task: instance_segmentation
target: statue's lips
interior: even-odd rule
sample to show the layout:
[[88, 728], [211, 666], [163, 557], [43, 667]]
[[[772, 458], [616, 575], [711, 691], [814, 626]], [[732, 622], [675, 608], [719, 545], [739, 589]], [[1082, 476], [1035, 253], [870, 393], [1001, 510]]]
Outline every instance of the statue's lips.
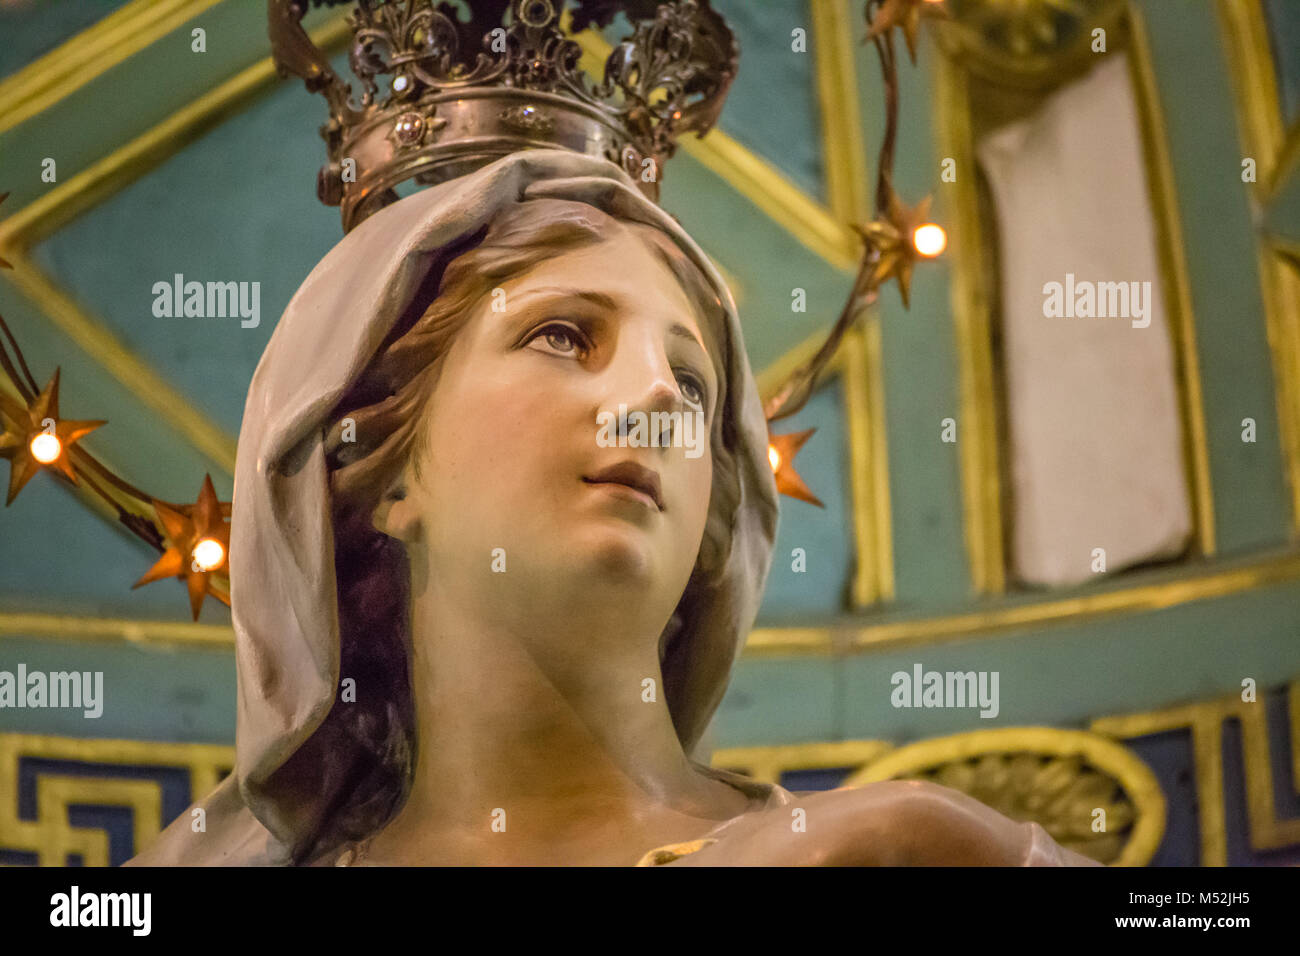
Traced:
[[660, 480], [658, 473], [634, 462], [625, 461], [606, 468], [589, 476], [584, 476], [583, 481], [589, 484], [607, 484], [627, 488], [637, 492], [658, 510], [662, 512], [664, 508]]

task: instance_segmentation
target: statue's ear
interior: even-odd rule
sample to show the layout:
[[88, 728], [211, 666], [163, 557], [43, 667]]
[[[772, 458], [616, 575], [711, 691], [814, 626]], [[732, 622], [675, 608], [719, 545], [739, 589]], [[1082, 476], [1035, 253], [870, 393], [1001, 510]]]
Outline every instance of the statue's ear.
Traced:
[[405, 479], [400, 479], [385, 492], [373, 513], [372, 522], [375, 528], [382, 533], [407, 544], [414, 542], [419, 538], [421, 529], [418, 511], [413, 501], [406, 495]]

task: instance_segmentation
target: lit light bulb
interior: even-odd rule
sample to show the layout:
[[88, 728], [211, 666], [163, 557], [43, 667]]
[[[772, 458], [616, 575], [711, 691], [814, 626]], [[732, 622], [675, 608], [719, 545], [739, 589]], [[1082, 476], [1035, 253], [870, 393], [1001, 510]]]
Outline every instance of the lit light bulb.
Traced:
[[769, 464], [774, 472], [779, 469], [781, 462], [781, 458], [775, 447], [769, 444], [768, 454]]
[[42, 432], [31, 439], [29, 446], [32, 455], [39, 463], [48, 465], [56, 460], [62, 452], [62, 444], [58, 437], [52, 434]]
[[913, 244], [917, 252], [924, 257], [931, 258], [938, 256], [945, 250], [947, 242], [946, 234], [943, 228], [933, 223], [928, 223], [917, 228], [913, 234]]
[[225, 553], [224, 549], [220, 542], [210, 538], [205, 538], [198, 542], [192, 550], [192, 558], [194, 563], [200, 571], [211, 571], [219, 567], [224, 559]]

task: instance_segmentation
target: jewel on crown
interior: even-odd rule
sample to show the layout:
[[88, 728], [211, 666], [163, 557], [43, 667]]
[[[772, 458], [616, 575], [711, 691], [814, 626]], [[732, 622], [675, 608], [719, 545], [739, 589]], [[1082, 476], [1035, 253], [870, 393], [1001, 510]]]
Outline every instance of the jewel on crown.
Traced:
[[[334, 6], [353, 0], [269, 0], [269, 24], [273, 56], [281, 75], [296, 75], [327, 98], [331, 117], [321, 129], [330, 159], [317, 178], [321, 202], [341, 206], [345, 232], [398, 197], [396, 187], [409, 179], [426, 186], [459, 176], [507, 154], [529, 147], [561, 147], [608, 159], [622, 167], [652, 200], [658, 201], [663, 166], [684, 133], [705, 134], [716, 121], [737, 69], [739, 48], [724, 19], [703, 0], [359, 0], [347, 20], [353, 36], [348, 63], [361, 87], [359, 99], [308, 37], [301, 24], [309, 6]], [[572, 37], [588, 27], [605, 28], [622, 12], [634, 32], [613, 48], [597, 81], [579, 67], [583, 47]]]

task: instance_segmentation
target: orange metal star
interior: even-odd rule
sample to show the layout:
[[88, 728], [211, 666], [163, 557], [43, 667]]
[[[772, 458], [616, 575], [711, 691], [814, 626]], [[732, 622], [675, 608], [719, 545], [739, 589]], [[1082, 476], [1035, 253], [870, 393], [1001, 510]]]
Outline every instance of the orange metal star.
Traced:
[[896, 26], [902, 30], [911, 61], [916, 64], [916, 41], [919, 30], [921, 17], [949, 18], [950, 14], [940, 1], [932, 0], [883, 0], [874, 17], [869, 18], [868, 23], [870, 28], [865, 40], [871, 40]]
[[185, 578], [194, 620], [198, 619], [205, 595], [210, 594], [228, 605], [228, 597], [212, 587], [211, 579], [215, 575], [228, 575], [228, 563], [230, 524], [224, 519], [222, 504], [218, 501], [210, 476], [206, 475], [198, 500], [194, 505], [175, 506], [154, 499], [153, 506], [169, 545], [157, 562], [134, 584], [133, 589], [164, 578]]
[[769, 434], [769, 462], [773, 470], [778, 492], [785, 495], [825, 508], [824, 503], [814, 495], [794, 467], [794, 458], [804, 444], [817, 429], [809, 429], [801, 432], [779, 435]]
[[891, 191], [886, 214], [863, 226], [852, 227], [879, 256], [867, 280], [868, 290], [877, 288], [890, 278], [897, 278], [904, 307], [910, 307], [909, 298], [912, 270], [919, 255], [913, 243], [913, 234], [918, 227], [927, 223], [932, 197], [927, 197], [914, 207], [906, 207], [895, 192]]
[[10, 504], [30, 479], [43, 467], [54, 467], [75, 485], [78, 479], [69, 460], [68, 451], [71, 445], [90, 432], [103, 425], [104, 421], [65, 421], [59, 419], [58, 406], [59, 368], [55, 372], [47, 386], [25, 407], [18, 400], [0, 392], [0, 422], [5, 430], [0, 435], [0, 457], [10, 460], [10, 478], [6, 506]]

